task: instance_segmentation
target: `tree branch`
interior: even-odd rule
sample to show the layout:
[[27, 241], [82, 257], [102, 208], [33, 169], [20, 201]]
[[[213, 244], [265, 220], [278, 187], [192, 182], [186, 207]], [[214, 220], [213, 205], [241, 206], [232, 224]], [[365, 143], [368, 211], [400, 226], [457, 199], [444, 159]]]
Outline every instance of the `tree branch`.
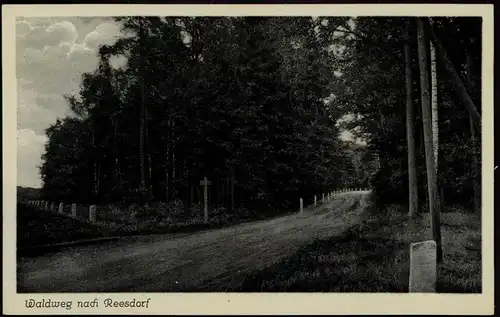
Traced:
[[425, 27], [431, 38], [435, 46], [437, 52], [446, 70], [447, 70], [451, 77], [452, 82], [458, 95], [462, 100], [470, 115], [478, 132], [480, 132], [481, 128], [481, 117], [465, 86], [456, 70], [451, 61], [445, 49], [440, 40], [434, 31], [428, 20], [425, 20]]

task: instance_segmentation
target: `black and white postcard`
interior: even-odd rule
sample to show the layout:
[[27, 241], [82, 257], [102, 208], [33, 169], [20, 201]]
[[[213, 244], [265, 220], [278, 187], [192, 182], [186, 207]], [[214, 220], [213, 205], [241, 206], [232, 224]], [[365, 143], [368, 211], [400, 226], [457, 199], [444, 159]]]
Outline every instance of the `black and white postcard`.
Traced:
[[493, 313], [493, 5], [311, 5], [12, 5], [3, 7], [3, 237], [3, 300], [5, 313], [42, 314], [360, 314]]

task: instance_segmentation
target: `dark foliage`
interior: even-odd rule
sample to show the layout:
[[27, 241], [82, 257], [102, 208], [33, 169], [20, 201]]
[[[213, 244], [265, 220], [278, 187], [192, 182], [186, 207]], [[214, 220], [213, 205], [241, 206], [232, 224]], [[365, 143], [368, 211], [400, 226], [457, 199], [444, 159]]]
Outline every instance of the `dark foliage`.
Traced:
[[[116, 18], [122, 23], [125, 34], [112, 45], [100, 47], [97, 71], [83, 75], [80, 94], [68, 97], [68, 101], [76, 116], [59, 121], [47, 130], [49, 140], [41, 169], [44, 183], [43, 190], [45, 198], [60, 201], [110, 203], [182, 200], [187, 203], [199, 202], [202, 195], [199, 183], [205, 176], [211, 181], [210, 204], [232, 208], [235, 203], [257, 210], [274, 210], [295, 205], [299, 193], [308, 203], [314, 196], [337, 187], [366, 185], [367, 176], [362, 181], [350, 173], [354, 162], [346, 152], [349, 146], [338, 139], [339, 131], [335, 123], [340, 114], [333, 100], [325, 101], [335, 80], [334, 72], [337, 62], [326, 41], [337, 27], [346, 23], [346, 18], [328, 18], [328, 27], [311, 18]], [[127, 62], [124, 68], [112, 67], [115, 56], [127, 56]], [[363, 173], [358, 162], [357, 173]]]

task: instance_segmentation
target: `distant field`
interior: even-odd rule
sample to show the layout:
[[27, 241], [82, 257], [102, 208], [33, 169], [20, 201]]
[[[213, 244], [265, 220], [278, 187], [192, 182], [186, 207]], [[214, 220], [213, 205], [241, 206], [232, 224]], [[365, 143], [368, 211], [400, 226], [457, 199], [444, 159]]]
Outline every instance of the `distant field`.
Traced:
[[[403, 208], [399, 206], [391, 206], [382, 212], [366, 209], [363, 222], [352, 227], [340, 236], [319, 240], [302, 248], [292, 256], [281, 262], [266, 269], [249, 274], [241, 286], [231, 290], [242, 292], [280, 292], [284, 291], [315, 292], [408, 292], [409, 266], [409, 243], [431, 239], [430, 222], [426, 213], [422, 218], [409, 221]], [[482, 288], [481, 275], [481, 248], [480, 221], [477, 216], [459, 209], [441, 215], [444, 255], [444, 262], [438, 269], [437, 292], [470, 293], [480, 293]]]

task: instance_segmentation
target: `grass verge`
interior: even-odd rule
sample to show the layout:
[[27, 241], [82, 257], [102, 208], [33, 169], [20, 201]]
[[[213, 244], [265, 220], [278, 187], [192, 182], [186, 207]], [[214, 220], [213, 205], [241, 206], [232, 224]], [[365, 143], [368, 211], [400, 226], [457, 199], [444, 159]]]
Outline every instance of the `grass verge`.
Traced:
[[92, 225], [88, 223], [52, 212], [41, 211], [31, 206], [21, 204], [17, 204], [17, 247], [20, 248], [30, 247], [36, 245], [41, 245], [71, 241], [85, 239], [90, 239], [98, 237], [108, 236], [109, 232], [104, 228]]
[[[408, 292], [409, 269], [409, 247], [411, 243], [431, 239], [430, 220], [427, 214], [410, 220], [406, 217], [406, 210], [400, 206], [389, 206], [383, 210], [376, 210], [372, 207], [367, 207], [362, 223], [354, 226], [339, 236], [317, 241], [301, 249], [291, 257], [261, 271], [249, 274], [240, 286], [227, 291], [246, 292], [404, 292]], [[444, 257], [443, 264], [438, 267], [437, 292], [458, 293], [481, 293], [481, 249], [480, 220], [477, 216], [459, 208], [448, 208], [449, 212], [441, 214]]]
[[18, 255], [27, 256], [36, 256], [65, 247], [57, 244], [79, 241], [85, 244], [93, 242], [87, 241], [102, 238], [123, 237], [139, 235], [164, 234], [180, 233], [185, 234], [213, 229], [217, 229], [238, 224], [245, 222], [262, 220], [285, 214], [261, 214], [244, 211], [239, 214], [229, 214], [221, 210], [216, 210], [210, 214], [209, 223], [204, 223], [199, 214], [199, 206], [195, 206], [196, 213], [183, 214], [183, 206], [158, 204], [147, 207], [129, 206], [120, 208], [113, 206], [106, 206], [98, 208], [96, 224], [88, 222], [88, 206], [78, 205], [76, 218], [70, 217], [70, 205], [65, 206], [62, 214], [54, 211], [45, 211], [41, 208], [19, 203], [17, 207], [17, 243]]

